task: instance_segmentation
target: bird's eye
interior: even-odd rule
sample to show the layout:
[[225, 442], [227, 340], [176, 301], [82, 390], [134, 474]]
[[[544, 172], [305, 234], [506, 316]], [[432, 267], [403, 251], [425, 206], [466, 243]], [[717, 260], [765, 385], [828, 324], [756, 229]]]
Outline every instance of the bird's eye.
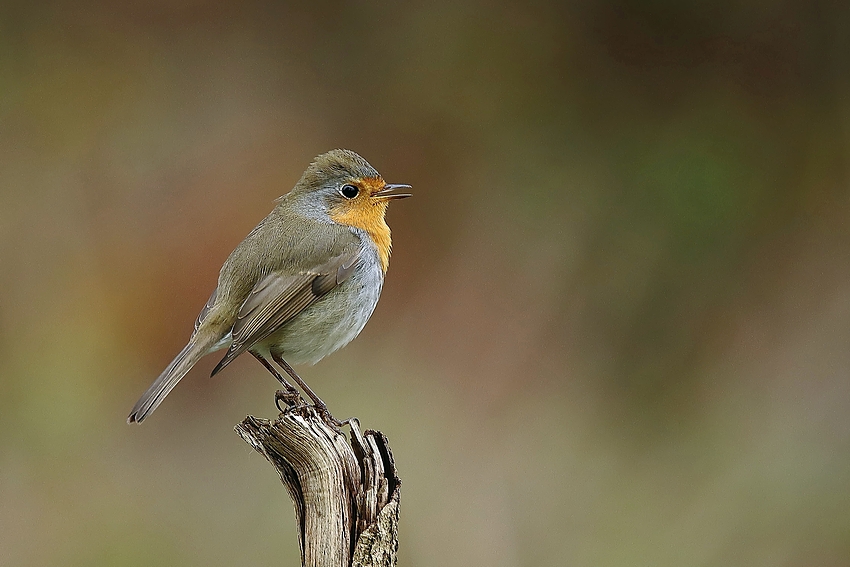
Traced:
[[353, 199], [358, 195], [359, 191], [358, 187], [350, 184], [345, 184], [340, 189], [340, 194], [347, 199]]

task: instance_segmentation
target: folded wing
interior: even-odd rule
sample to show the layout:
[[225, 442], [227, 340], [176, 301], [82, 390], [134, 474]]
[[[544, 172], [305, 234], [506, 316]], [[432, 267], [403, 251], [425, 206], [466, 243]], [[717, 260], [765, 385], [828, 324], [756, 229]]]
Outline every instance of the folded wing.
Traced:
[[359, 249], [350, 249], [320, 266], [310, 270], [294, 274], [285, 274], [278, 272], [272, 272], [259, 280], [242, 306], [232, 330], [232, 343], [228, 351], [213, 371], [212, 375], [216, 374], [241, 354], [279, 329], [299, 313], [342, 283], [352, 274], [359, 261]]

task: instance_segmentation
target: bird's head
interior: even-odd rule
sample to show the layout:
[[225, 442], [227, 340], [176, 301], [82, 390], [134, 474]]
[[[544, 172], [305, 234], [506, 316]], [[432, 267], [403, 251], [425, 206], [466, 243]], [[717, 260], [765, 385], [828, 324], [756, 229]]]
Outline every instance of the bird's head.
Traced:
[[372, 238], [379, 250], [382, 266], [386, 272], [391, 244], [390, 232], [385, 220], [385, 214], [390, 201], [412, 196], [397, 190], [411, 188], [405, 184], [387, 184], [381, 176], [364, 158], [351, 150], [335, 149], [315, 158], [291, 193], [301, 201], [307, 203], [336, 223], [362, 229]]

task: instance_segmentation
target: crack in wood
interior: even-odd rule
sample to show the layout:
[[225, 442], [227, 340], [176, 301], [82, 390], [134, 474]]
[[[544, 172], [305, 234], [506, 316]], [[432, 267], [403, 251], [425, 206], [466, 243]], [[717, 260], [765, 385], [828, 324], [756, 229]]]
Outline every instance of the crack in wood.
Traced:
[[327, 423], [312, 406], [299, 405], [288, 408], [274, 421], [249, 416], [234, 428], [237, 433], [273, 465], [294, 504], [303, 567], [392, 567], [396, 565], [398, 544], [397, 533], [401, 484], [387, 439], [380, 431], [368, 430], [362, 434], [357, 418], [349, 420], [351, 435], [349, 440], [338, 428]]

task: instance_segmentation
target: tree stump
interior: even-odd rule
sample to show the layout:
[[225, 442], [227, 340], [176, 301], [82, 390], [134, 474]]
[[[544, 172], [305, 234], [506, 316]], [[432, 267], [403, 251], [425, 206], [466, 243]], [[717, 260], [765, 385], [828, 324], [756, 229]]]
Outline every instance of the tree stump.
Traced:
[[249, 416], [235, 427], [237, 433], [268, 460], [277, 471], [294, 504], [303, 567], [391, 567], [396, 565], [398, 543], [397, 530], [399, 511], [400, 483], [387, 439], [380, 431], [368, 430], [361, 435], [359, 423], [354, 417], [349, 422], [351, 433], [350, 440], [336, 427], [327, 423], [312, 406], [298, 404], [290, 406], [274, 421]]

